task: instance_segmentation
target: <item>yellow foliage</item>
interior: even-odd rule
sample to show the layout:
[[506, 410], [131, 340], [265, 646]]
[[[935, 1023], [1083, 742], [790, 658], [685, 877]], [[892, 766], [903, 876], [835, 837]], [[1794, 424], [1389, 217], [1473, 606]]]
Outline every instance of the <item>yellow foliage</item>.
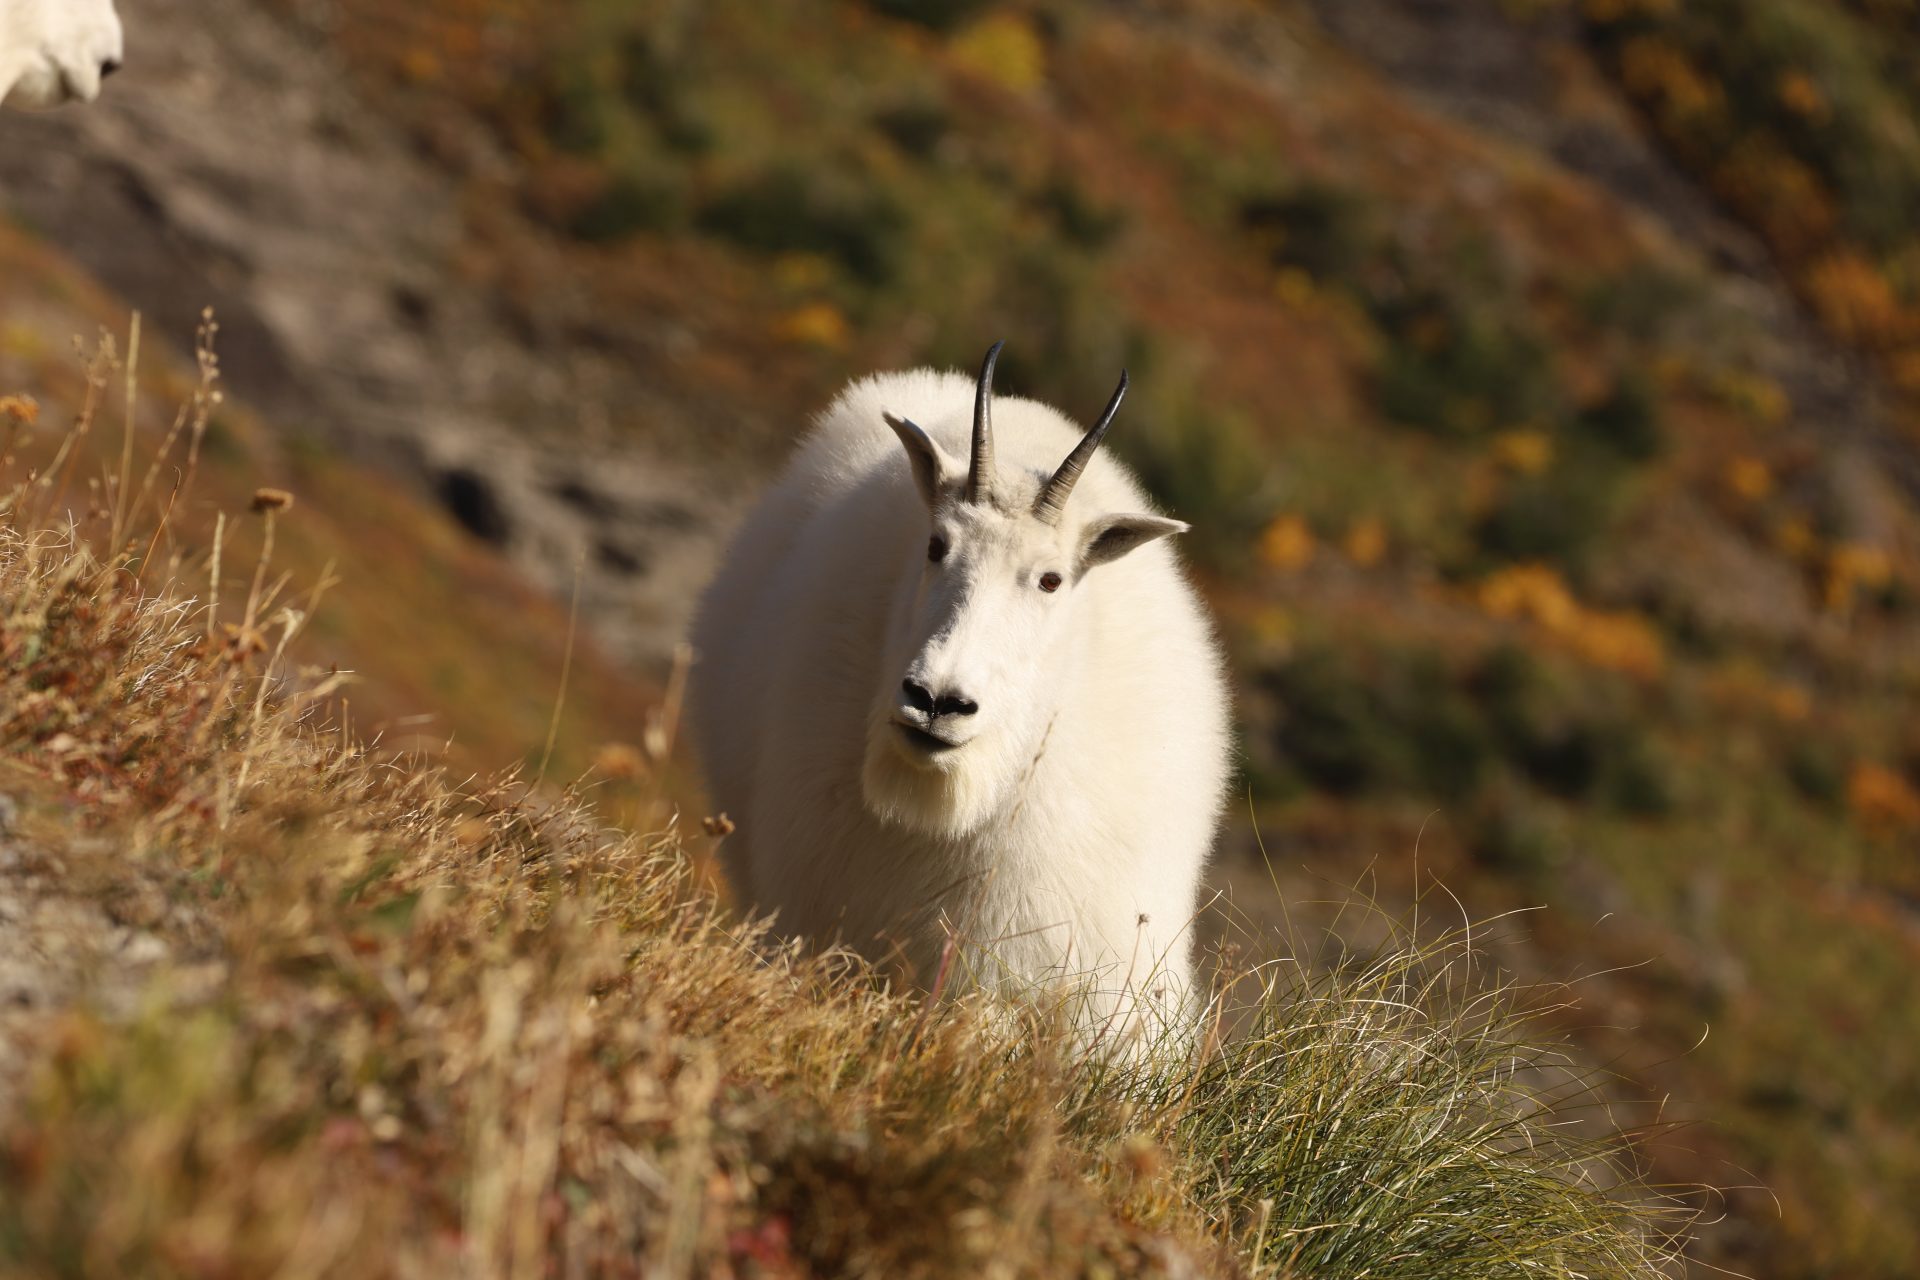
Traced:
[[1485, 610], [1496, 617], [1532, 620], [1553, 630], [1567, 629], [1578, 616], [1579, 606], [1558, 574], [1547, 565], [1523, 564], [1500, 570], [1482, 582], [1479, 592], [1480, 603]]
[[1580, 604], [1556, 572], [1545, 565], [1527, 564], [1500, 570], [1481, 583], [1478, 597], [1482, 608], [1495, 617], [1530, 621], [1557, 638], [1584, 660], [1594, 665], [1647, 678], [1660, 674], [1665, 654], [1656, 631], [1634, 614], [1591, 610]]
[[1773, 491], [1775, 482], [1772, 472], [1763, 459], [1743, 455], [1733, 458], [1727, 465], [1725, 476], [1727, 486], [1734, 494], [1748, 501], [1759, 501], [1769, 496]]
[[1388, 548], [1388, 535], [1384, 525], [1378, 518], [1368, 517], [1356, 521], [1348, 530], [1344, 539], [1343, 548], [1348, 558], [1361, 567], [1370, 567], [1379, 563], [1384, 557]]
[[1300, 569], [1310, 562], [1316, 550], [1316, 541], [1311, 530], [1303, 519], [1296, 515], [1283, 515], [1272, 521], [1262, 535], [1259, 548], [1261, 559], [1272, 568], [1288, 572]]
[[1862, 763], [1854, 769], [1849, 779], [1847, 794], [1850, 809], [1862, 825], [1877, 830], [1920, 828], [1920, 795], [1906, 779], [1888, 768], [1871, 763]]
[[1844, 612], [1852, 606], [1857, 591], [1863, 588], [1870, 591], [1884, 589], [1892, 580], [1893, 568], [1891, 559], [1885, 551], [1867, 544], [1843, 542], [1831, 547], [1827, 561], [1824, 588], [1824, 600], [1829, 611]]
[[1554, 445], [1551, 437], [1538, 429], [1520, 429], [1502, 433], [1493, 440], [1493, 454], [1498, 462], [1516, 472], [1528, 475], [1539, 475], [1550, 466], [1554, 457]]
[[957, 35], [952, 42], [953, 57], [959, 65], [1015, 93], [1029, 93], [1044, 84], [1047, 74], [1045, 46], [1031, 22], [1023, 16], [1012, 13], [997, 13], [983, 19]]
[[839, 349], [845, 346], [849, 336], [849, 326], [843, 314], [829, 302], [815, 302], [800, 307], [783, 315], [776, 326], [776, 335], [789, 342], [831, 349]]
[[1578, 628], [1567, 638], [1576, 653], [1593, 665], [1650, 679], [1660, 674], [1664, 660], [1664, 650], [1657, 632], [1642, 619], [1629, 613], [1583, 611]]
[[1812, 266], [1805, 283], [1815, 310], [1828, 325], [1844, 339], [1882, 346], [1900, 335], [1904, 311], [1889, 282], [1871, 262], [1854, 251], [1843, 249], [1827, 255]]

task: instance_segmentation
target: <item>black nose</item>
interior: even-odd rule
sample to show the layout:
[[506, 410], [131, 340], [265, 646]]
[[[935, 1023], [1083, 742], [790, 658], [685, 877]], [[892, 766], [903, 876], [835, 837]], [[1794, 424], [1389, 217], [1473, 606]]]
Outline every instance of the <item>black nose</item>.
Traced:
[[903, 681], [902, 688], [910, 705], [916, 710], [933, 717], [946, 716], [968, 716], [978, 712], [978, 703], [956, 694], [942, 694], [937, 697], [928, 689], [911, 679]]
[[121, 61], [117, 59], [109, 59], [102, 62], [101, 73], [102, 77], [110, 76], [119, 70], [122, 65]]

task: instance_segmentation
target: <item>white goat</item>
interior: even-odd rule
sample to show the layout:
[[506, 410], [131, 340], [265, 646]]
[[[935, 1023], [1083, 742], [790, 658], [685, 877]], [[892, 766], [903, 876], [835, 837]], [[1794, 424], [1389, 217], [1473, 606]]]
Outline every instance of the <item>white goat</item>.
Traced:
[[832, 404], [733, 542], [695, 620], [689, 719], [716, 804], [738, 822], [723, 851], [737, 894], [793, 937], [847, 943], [929, 987], [951, 982], [959, 955], [977, 980], [1003, 990], [1074, 978], [1098, 1017], [1141, 1006], [1128, 993], [1150, 993], [1167, 1013], [1191, 986], [1190, 927], [1228, 776], [1229, 739], [1221, 658], [1204, 613], [1165, 537], [1189, 526], [1151, 513], [1138, 482], [1097, 448], [1127, 389], [1125, 374], [1099, 422], [1083, 435], [1057, 411], [1029, 400], [992, 400], [994, 345], [977, 380], [926, 369], [856, 381]]
[[73, 100], [92, 102], [98, 95], [103, 77], [119, 69], [123, 56], [123, 31], [112, 0], [0, 0], [0, 105], [31, 109], [54, 107]]

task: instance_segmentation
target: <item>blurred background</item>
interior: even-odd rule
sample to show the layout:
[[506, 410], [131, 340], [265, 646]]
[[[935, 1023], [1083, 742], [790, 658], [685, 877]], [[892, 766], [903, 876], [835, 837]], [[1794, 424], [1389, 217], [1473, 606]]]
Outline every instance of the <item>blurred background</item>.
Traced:
[[1125, 364], [1135, 387], [1111, 440], [1167, 508], [1196, 526], [1185, 543], [1235, 661], [1245, 770], [1215, 875], [1228, 937], [1251, 948], [1282, 915], [1342, 927], [1330, 906], [1356, 893], [1478, 920], [1505, 914], [1496, 958], [1525, 978], [1581, 978], [1566, 1027], [1646, 1119], [1655, 1179], [1719, 1185], [1694, 1257], [1760, 1277], [1908, 1277], [1920, 1271], [1920, 455], [1920, 9], [1915, 0], [849, 0], [123, 0], [128, 66], [94, 107], [0, 117], [0, 392], [77, 405], [85, 381], [69, 337], [140, 338], [141, 430], [160, 436], [194, 377], [194, 332], [212, 305], [224, 383], [195, 520], [272, 483], [298, 495], [276, 553], [298, 580], [337, 579], [306, 642], [308, 662], [358, 670], [349, 712], [360, 731], [478, 768], [540, 758], [577, 594], [580, 624], [555, 774], [594, 770], [610, 803], [667, 761], [658, 711], [676, 641], [730, 526], [815, 411], [851, 375], [924, 363], [971, 367], [1003, 336], [1002, 388], [1091, 415]]

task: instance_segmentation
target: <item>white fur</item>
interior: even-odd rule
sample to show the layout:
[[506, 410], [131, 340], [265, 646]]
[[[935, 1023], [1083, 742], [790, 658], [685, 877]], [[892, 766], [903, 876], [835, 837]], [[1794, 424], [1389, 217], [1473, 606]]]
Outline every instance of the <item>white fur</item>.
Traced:
[[50, 108], [73, 100], [92, 102], [98, 95], [103, 76], [123, 59], [123, 31], [112, 0], [0, 0], [0, 105], [29, 109]]
[[[1076, 977], [1101, 1013], [1135, 1006], [1128, 993], [1190, 990], [1192, 915], [1228, 779], [1229, 737], [1221, 659], [1207, 619], [1164, 534], [1186, 527], [1152, 516], [1138, 483], [1105, 452], [1094, 455], [1055, 529], [1029, 515], [1031, 499], [1081, 435], [1051, 407], [1008, 397], [993, 401], [998, 483], [992, 508], [964, 502], [974, 381], [925, 370], [856, 381], [829, 408], [735, 539], [695, 621], [689, 718], [716, 804], [739, 824], [723, 848], [730, 880], [747, 905], [774, 914], [782, 931], [820, 943], [842, 941], [930, 986], [966, 975], [1003, 990]], [[964, 690], [980, 710], [935, 724], [965, 745], [931, 757], [902, 741], [903, 679], [917, 676], [926, 687]], [[926, 497], [882, 412], [913, 419], [933, 441], [936, 489]], [[1086, 544], [1115, 515], [1148, 528], [1137, 549], [1088, 566]], [[951, 542], [945, 561], [929, 564], [928, 539], [936, 531]], [[1049, 569], [1066, 580], [1050, 595], [1036, 585]]]

